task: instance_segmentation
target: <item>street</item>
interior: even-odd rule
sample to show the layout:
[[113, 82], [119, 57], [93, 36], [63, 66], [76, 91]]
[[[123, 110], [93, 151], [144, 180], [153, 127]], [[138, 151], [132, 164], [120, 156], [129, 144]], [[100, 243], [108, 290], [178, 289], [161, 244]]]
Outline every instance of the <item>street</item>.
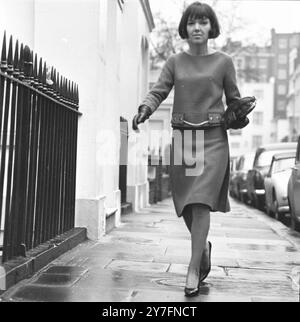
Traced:
[[299, 302], [300, 234], [294, 231], [262, 212], [231, 199], [231, 213], [213, 213], [209, 239], [212, 243], [212, 271], [201, 287], [200, 293], [197, 297], [188, 299], [184, 295], [185, 277], [190, 254], [190, 237], [182, 219], [176, 218], [171, 198], [137, 213], [124, 216], [122, 225], [97, 242], [87, 241], [60, 257], [30, 279], [22, 281], [2, 295], [2, 301], [91, 302], [283, 302]]

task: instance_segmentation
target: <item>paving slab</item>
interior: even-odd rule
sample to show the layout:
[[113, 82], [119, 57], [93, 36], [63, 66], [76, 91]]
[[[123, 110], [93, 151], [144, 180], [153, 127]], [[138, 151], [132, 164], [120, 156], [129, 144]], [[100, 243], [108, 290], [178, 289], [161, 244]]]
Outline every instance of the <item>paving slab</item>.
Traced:
[[55, 260], [48, 267], [4, 293], [1, 297], [2, 301], [55, 302], [180, 302], [188, 303], [207, 302], [299, 302], [300, 258], [300, 234], [293, 231], [261, 212], [231, 199], [231, 213], [213, 213], [211, 217], [211, 227], [209, 238], [213, 245], [212, 254], [212, 269], [207, 279], [201, 285], [199, 295], [194, 298], [186, 298], [183, 293], [191, 251], [190, 235], [182, 219], [176, 216], [172, 200], [169, 199], [135, 213], [123, 216], [121, 226], [115, 229], [98, 241], [87, 241]]

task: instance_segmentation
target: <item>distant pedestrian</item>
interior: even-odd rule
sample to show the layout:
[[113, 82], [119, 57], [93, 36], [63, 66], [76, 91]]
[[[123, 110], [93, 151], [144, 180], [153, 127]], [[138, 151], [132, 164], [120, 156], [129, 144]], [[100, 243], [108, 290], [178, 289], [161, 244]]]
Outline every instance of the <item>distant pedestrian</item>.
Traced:
[[[177, 216], [183, 218], [187, 227], [191, 233], [192, 247], [192, 253], [187, 275], [185, 291], [186, 296], [196, 296], [199, 292], [200, 283], [208, 276], [211, 269], [211, 243], [207, 241], [210, 225], [210, 212], [230, 212], [230, 207], [228, 197], [230, 162], [227, 128], [243, 128], [250, 122], [246, 116], [236, 120], [227, 118], [227, 126], [224, 128], [224, 105], [222, 101], [223, 93], [225, 92], [227, 107], [240, 101], [240, 94], [236, 84], [236, 74], [232, 59], [229, 55], [208, 47], [208, 40], [217, 38], [220, 33], [219, 22], [213, 9], [207, 4], [195, 2], [186, 9], [179, 24], [179, 35], [186, 40], [189, 46], [188, 50], [171, 56], [165, 64], [158, 80], [139, 107], [139, 112], [133, 120], [133, 129], [137, 130], [139, 124], [148, 119], [151, 115], [167, 97], [174, 85], [175, 93], [172, 117], [172, 123], [173, 129], [179, 131], [183, 137], [190, 137], [190, 140], [183, 140], [181, 145], [176, 144], [174, 137], [171, 152], [171, 163], [170, 170], [172, 194]], [[204, 151], [204, 168], [201, 174], [193, 175], [187, 175], [187, 170], [193, 168], [183, 162], [180, 166], [173, 161], [187, 152], [195, 151], [202, 144]], [[202, 131], [204, 142], [201, 143], [196, 131]]]

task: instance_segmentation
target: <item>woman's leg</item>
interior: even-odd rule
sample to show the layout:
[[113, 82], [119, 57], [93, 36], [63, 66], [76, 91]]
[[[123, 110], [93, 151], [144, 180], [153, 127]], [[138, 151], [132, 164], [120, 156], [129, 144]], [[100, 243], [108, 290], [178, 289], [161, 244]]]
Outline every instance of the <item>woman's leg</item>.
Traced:
[[188, 230], [189, 230], [190, 234], [191, 233], [192, 225], [192, 205], [187, 205], [184, 209], [183, 214], [183, 218]]
[[199, 279], [200, 264], [202, 255], [207, 243], [207, 238], [210, 226], [210, 209], [208, 206], [201, 204], [192, 205], [192, 224], [191, 229], [192, 253], [191, 260], [189, 265], [186, 283], [186, 288], [197, 288]]

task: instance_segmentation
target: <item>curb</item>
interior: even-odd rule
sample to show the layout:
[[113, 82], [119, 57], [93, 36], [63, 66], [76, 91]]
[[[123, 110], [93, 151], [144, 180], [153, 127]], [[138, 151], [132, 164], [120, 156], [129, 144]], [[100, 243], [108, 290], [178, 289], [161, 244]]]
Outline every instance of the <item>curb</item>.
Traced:
[[19, 282], [30, 277], [61, 255], [75, 247], [87, 239], [87, 233], [86, 228], [74, 228], [68, 232], [58, 236], [55, 238], [27, 252], [27, 258], [19, 257], [0, 265], [0, 295]]

